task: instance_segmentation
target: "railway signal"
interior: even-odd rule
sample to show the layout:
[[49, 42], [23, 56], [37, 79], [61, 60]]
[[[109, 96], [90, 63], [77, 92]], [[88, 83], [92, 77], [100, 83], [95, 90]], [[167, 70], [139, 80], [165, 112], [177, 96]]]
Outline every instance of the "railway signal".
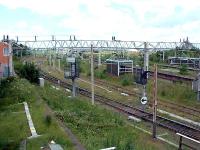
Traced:
[[136, 84], [137, 83], [141, 85], [143, 85], [143, 91], [141, 101], [141, 102], [144, 106], [146, 104], [148, 99], [147, 98], [146, 90], [146, 86], [148, 79], [148, 73], [151, 71], [144, 71], [142, 68], [139, 73], [139, 75], [136, 80]]
[[147, 97], [145, 96], [141, 98], [141, 102], [144, 106], [147, 102]]
[[67, 65], [64, 72], [64, 77], [67, 79], [72, 79], [72, 96], [75, 97], [76, 95], [76, 85], [75, 80], [78, 76], [79, 77], [78, 63], [75, 57], [68, 57], [67, 60]]

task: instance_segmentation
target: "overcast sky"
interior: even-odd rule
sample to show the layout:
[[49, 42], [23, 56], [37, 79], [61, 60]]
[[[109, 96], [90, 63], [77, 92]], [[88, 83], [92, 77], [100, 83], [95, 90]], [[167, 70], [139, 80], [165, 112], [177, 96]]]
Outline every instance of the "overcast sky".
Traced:
[[1, 16], [0, 29], [0, 35], [7, 34], [14, 36], [18, 35], [21, 36], [42, 35], [42, 36], [55, 34], [56, 35], [66, 35], [67, 38], [70, 35], [75, 35], [79, 39], [106, 39], [110, 40], [113, 35], [120, 40], [131, 40], [154, 41], [179, 41], [180, 38], [186, 38], [187, 35], [191, 42], [200, 42], [199, 36], [200, 34], [200, 1], [196, 0], [0, 0], [0, 12]]

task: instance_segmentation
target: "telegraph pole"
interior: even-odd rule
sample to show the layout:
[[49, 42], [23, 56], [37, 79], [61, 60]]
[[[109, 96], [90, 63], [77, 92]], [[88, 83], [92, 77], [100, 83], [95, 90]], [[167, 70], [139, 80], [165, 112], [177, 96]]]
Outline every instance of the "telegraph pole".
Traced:
[[156, 117], [157, 113], [156, 115], [157, 107], [157, 64], [154, 64], [154, 75], [153, 82], [154, 80], [153, 85], [153, 101], [154, 99], [153, 106], [153, 133], [152, 131], [153, 135], [153, 138], [156, 139]]
[[99, 50], [98, 57], [98, 66], [102, 65], [101, 64], [101, 54]]
[[[144, 69], [142, 70], [147, 71], [148, 71], [149, 65], [149, 55], [147, 47], [147, 42], [144, 42]], [[143, 97], [146, 97], [147, 93], [146, 95], [146, 86], [144, 83], [143, 88]], [[148, 75], [147, 73], [147, 77], [148, 79]]]
[[144, 42], [144, 71], [148, 71], [149, 67], [149, 53], [147, 47], [147, 42]]
[[93, 46], [91, 43], [91, 89], [92, 93], [91, 97], [92, 99], [91, 98], [92, 101], [92, 105], [94, 105], [94, 63], [93, 65], [94, 61], [93, 50]]

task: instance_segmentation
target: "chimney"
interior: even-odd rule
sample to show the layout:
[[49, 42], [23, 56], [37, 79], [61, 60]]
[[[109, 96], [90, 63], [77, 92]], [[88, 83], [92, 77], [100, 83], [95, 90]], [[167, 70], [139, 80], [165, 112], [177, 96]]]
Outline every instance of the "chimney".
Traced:
[[9, 36], [7, 34], [7, 39], [6, 39], [8, 43], [9, 40]]
[[3, 35], [3, 41], [5, 41], [5, 35]]

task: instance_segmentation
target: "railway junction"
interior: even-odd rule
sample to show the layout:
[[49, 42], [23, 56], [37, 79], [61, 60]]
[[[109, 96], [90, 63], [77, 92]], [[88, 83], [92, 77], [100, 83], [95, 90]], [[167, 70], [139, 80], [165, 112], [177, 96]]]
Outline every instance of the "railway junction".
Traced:
[[[114, 39], [110, 40], [80, 40], [75, 37], [70, 36], [67, 40], [63, 39], [58, 40], [55, 36], [51, 36], [46, 39], [42, 39], [38, 36], [34, 36], [28, 40], [21, 40], [21, 37], [12, 38], [4, 36], [2, 42], [8, 42], [12, 48], [12, 54], [18, 63], [25, 64], [33, 63], [40, 73], [39, 77], [43, 79], [41, 84], [44, 92], [46, 86], [52, 87], [56, 94], [62, 91], [68, 92], [68, 100], [73, 102], [83, 98], [87, 100], [91, 100], [91, 107], [102, 107], [121, 115], [127, 124], [142, 132], [148, 134], [152, 134], [152, 139], [166, 144], [175, 149], [200, 149], [200, 122], [199, 85], [200, 81], [198, 77], [198, 72], [194, 70], [189, 71], [189, 75], [182, 75], [171, 72], [164, 72], [159, 65], [159, 62], [155, 62], [151, 60], [152, 55], [159, 53], [165, 58], [169, 51], [181, 50], [183, 49], [188, 51], [193, 50], [199, 51], [200, 47], [200, 43], [191, 43], [187, 41], [173, 42], [153, 42], [131, 41], [123, 41]], [[51, 105], [55, 102], [44, 97], [44, 93], [39, 92], [41, 99], [45, 99], [45, 106], [55, 117], [59, 121], [61, 126], [65, 126], [66, 116], [65, 111], [61, 112], [60, 109], [64, 109], [65, 104], [61, 102], [55, 106]], [[110, 59], [114, 52], [119, 55], [123, 53], [117, 60]], [[73, 141], [78, 145], [77, 149], [84, 148], [77, 139]], [[180, 70], [163, 63], [160, 64], [175, 70]], [[115, 149], [117, 145], [107, 144], [111, 149]], [[134, 60], [140, 57], [142, 59], [139, 63]], [[16, 74], [20, 74], [20, 70], [15, 69]], [[93, 128], [94, 124], [88, 126], [88, 128]], [[67, 120], [72, 123], [76, 120]], [[133, 58], [127, 58], [127, 56], [133, 56]], [[184, 94], [188, 96], [183, 99]], [[81, 111], [81, 105], [79, 110], [76, 111]], [[75, 137], [73, 134], [71, 138]]]

